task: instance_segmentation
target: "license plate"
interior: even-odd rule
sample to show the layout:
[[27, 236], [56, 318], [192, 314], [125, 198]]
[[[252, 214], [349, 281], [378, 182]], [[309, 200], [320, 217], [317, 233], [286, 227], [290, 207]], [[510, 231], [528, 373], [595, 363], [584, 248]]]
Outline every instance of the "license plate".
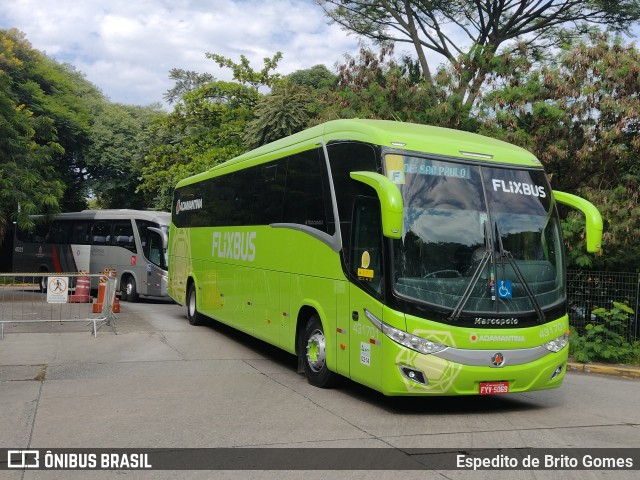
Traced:
[[504, 381], [500, 382], [481, 382], [479, 388], [479, 395], [505, 394], [509, 392], [509, 382]]

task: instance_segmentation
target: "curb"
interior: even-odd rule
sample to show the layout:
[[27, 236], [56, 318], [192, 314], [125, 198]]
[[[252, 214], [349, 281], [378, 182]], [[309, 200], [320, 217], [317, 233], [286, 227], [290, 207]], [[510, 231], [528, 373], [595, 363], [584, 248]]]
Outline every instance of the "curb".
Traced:
[[571, 363], [567, 363], [567, 371], [572, 372], [595, 374], [609, 375], [635, 379], [640, 379], [640, 369], [623, 367], [612, 365], [591, 364]]

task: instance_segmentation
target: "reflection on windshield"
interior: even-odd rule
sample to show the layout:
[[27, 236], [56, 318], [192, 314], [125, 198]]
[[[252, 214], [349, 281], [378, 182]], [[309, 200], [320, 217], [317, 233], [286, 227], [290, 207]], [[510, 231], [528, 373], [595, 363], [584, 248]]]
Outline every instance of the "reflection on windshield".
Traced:
[[387, 155], [387, 170], [402, 168], [403, 176], [390, 176], [398, 185], [402, 193], [405, 207], [402, 239], [394, 241], [394, 289], [400, 295], [445, 308], [462, 310], [467, 313], [480, 312], [509, 313], [523, 311], [538, 311], [556, 304], [563, 296], [563, 275], [561, 242], [557, 217], [551, 202], [550, 188], [542, 170], [519, 170], [452, 163], [407, 156]]

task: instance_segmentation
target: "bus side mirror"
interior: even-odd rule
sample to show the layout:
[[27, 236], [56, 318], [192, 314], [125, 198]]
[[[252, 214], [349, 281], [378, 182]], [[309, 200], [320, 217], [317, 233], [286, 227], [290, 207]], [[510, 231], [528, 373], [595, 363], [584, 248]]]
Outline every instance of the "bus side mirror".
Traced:
[[587, 252], [592, 253], [598, 253], [601, 249], [603, 226], [601, 214], [594, 205], [586, 200], [575, 195], [559, 191], [554, 191], [553, 194], [556, 201], [580, 211], [584, 214], [586, 226], [586, 238]]
[[403, 210], [403, 202], [400, 190], [390, 179], [378, 173], [358, 171], [359, 172], [351, 172], [350, 177], [355, 180], [361, 182], [374, 188], [380, 201], [381, 209], [383, 236], [394, 239], [400, 239], [402, 234]]
[[168, 237], [166, 233], [161, 229], [154, 227], [147, 227], [150, 231], [154, 232], [160, 235], [160, 237], [162, 240], [162, 248], [166, 250], [168, 245]]

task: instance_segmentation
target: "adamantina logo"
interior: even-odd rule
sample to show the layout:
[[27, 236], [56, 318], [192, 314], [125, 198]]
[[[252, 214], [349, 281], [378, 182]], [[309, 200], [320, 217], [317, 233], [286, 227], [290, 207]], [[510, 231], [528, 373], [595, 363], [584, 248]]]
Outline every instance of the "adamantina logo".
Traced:
[[184, 211], [198, 210], [203, 208], [203, 201], [202, 197], [197, 199], [190, 200], [184, 201], [178, 200], [175, 207], [175, 211], [176, 215]]

